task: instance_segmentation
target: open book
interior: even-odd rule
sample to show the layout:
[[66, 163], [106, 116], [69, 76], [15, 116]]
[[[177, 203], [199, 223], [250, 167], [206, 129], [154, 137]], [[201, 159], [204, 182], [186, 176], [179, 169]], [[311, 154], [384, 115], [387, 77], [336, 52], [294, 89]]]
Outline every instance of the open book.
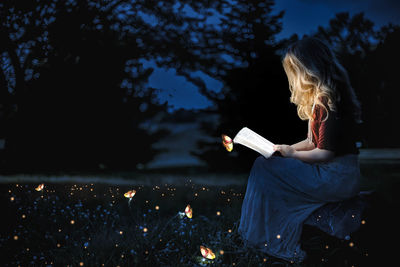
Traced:
[[266, 158], [268, 158], [275, 152], [273, 149], [273, 145], [275, 145], [263, 137], [246, 127], [244, 127], [237, 133], [233, 140], [233, 143], [235, 143], [243, 145], [258, 152]]

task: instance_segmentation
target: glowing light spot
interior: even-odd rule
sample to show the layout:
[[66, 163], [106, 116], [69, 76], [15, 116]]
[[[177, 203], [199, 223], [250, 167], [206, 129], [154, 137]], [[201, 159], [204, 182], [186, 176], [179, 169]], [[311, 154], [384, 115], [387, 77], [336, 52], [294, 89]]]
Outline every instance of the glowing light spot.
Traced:
[[328, 249], [329, 247], [330, 246], [326, 245], [325, 248]]
[[263, 261], [266, 262], [268, 260], [265, 258], [263, 258]]
[[84, 266], [84, 263], [82, 262], [79, 263], [80, 266]]
[[14, 201], [14, 197], [10, 197], [10, 201]]
[[62, 246], [58, 243], [57, 242], [57, 247], [60, 248]]
[[279, 234], [275, 237], [278, 239], [282, 238], [281, 237]]
[[362, 219], [361, 224], [365, 224], [366, 222], [367, 221], [363, 220]]
[[221, 214], [220, 210], [219, 212], [218, 210], [216, 214], [218, 215], [216, 216], [218, 216], [222, 215]]
[[122, 235], [123, 233], [123, 231], [120, 231], [119, 234]]
[[143, 232], [146, 232], [144, 233], [148, 232], [148, 229], [147, 228], [143, 228]]
[[222, 250], [220, 250], [220, 255], [223, 255], [224, 253], [224, 251]]
[[75, 222], [76, 221], [72, 220], [71, 219], [70, 224], [75, 224]]
[[157, 206], [159, 205], [155, 206], [155, 210], [159, 210], [159, 206]]
[[13, 238], [14, 240], [18, 240], [19, 238], [16, 234]]
[[26, 218], [26, 215], [24, 214], [23, 213], [21, 217], [24, 219]]
[[354, 245], [353, 241], [352, 243], [351, 241], [349, 244], [350, 247], [353, 247]]
[[228, 229], [228, 232], [231, 233], [233, 231], [230, 229]]

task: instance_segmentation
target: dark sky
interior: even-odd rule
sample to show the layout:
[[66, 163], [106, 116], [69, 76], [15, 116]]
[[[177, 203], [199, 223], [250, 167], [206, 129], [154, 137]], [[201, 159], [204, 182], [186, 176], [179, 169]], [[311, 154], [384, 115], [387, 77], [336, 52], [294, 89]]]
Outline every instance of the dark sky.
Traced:
[[[300, 36], [311, 33], [316, 30], [318, 26], [327, 26], [330, 19], [332, 19], [336, 13], [343, 12], [348, 12], [352, 15], [363, 11], [366, 17], [374, 22], [376, 27], [380, 27], [390, 22], [396, 24], [400, 24], [400, 0], [276, 0], [275, 11], [285, 10], [285, 15], [283, 19], [283, 31], [278, 35], [278, 39], [287, 37], [295, 33]], [[146, 66], [151, 66], [156, 69], [149, 79], [150, 86], [162, 89], [159, 97], [162, 102], [167, 101], [172, 106], [171, 110], [182, 108], [188, 109], [195, 108], [204, 108], [210, 105], [209, 101], [206, 98], [199, 94], [195, 86], [188, 82], [182, 77], [175, 75], [175, 70], [168, 70], [160, 69], [150, 62], [146, 62]], [[219, 82], [202, 75], [209, 88], [217, 90], [223, 85]]]

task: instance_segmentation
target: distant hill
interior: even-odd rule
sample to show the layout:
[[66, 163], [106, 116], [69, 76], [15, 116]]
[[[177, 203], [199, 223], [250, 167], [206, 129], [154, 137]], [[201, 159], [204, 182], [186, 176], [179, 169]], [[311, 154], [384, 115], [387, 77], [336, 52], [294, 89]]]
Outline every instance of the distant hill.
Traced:
[[211, 114], [204, 110], [189, 110], [181, 109], [171, 113], [166, 113], [154, 120], [151, 126], [154, 130], [162, 128], [169, 130], [170, 134], [163, 138], [153, 145], [154, 148], [164, 150], [145, 166], [146, 169], [170, 168], [189, 167], [200, 167], [205, 166], [207, 164], [189, 153], [196, 150], [196, 143], [200, 140], [205, 140], [210, 141], [211, 137], [200, 129], [201, 122], [208, 122], [212, 121], [218, 124], [218, 116], [214, 114]]

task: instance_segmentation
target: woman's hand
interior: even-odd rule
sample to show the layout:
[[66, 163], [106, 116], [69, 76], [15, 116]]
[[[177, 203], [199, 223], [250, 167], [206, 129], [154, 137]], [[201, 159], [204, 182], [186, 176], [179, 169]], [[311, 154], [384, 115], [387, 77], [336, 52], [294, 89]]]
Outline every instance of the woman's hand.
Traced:
[[282, 156], [287, 157], [294, 157], [296, 151], [292, 146], [283, 144], [281, 145], [274, 145], [274, 147], [273, 147], [275, 151], [279, 151], [282, 155]]

